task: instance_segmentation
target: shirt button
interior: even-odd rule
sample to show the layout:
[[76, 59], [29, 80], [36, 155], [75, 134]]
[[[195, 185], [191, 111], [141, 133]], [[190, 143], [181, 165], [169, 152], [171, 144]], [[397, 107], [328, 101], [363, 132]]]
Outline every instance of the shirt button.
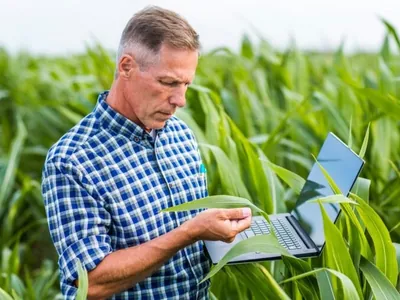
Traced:
[[140, 140], [139, 138], [135, 136], [134, 139], [134, 141], [138, 143]]

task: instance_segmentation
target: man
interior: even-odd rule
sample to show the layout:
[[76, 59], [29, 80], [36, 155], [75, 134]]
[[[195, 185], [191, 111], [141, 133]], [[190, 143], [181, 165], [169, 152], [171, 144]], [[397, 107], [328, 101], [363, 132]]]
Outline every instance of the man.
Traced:
[[201, 212], [159, 213], [164, 208], [207, 196], [207, 189], [197, 144], [192, 133], [184, 123], [173, 115], [176, 109], [185, 105], [185, 93], [189, 84], [193, 81], [198, 60], [199, 44], [198, 35], [186, 21], [174, 12], [155, 7], [151, 7], [138, 12], [128, 23], [123, 32], [119, 46], [115, 79], [109, 92], [102, 93], [94, 110], [60, 139], [49, 151], [44, 167], [42, 188], [51, 236], [58, 252], [62, 294], [69, 299], [73, 299], [77, 290], [77, 273], [76, 260], [80, 260], [88, 272], [89, 280], [88, 299], [207, 299], [209, 282], [198, 284], [209, 270], [210, 264], [203, 250], [202, 240], [219, 240], [231, 242], [239, 232], [249, 227], [251, 220], [250, 209], [213, 209]]

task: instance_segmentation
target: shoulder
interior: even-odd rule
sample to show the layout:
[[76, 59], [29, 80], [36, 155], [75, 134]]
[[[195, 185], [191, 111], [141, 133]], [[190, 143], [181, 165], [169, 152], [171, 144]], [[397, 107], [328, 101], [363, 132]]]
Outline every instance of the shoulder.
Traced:
[[187, 137], [188, 139], [196, 141], [195, 136], [193, 132], [184, 121], [175, 116], [171, 117], [168, 123], [168, 129], [180, 135], [183, 135]]
[[52, 145], [47, 154], [45, 165], [51, 162], [57, 164], [63, 164], [71, 161], [79, 150], [87, 144], [88, 144], [91, 139], [99, 133], [99, 127], [92, 113], [85, 117], [76, 125], [72, 128], [59, 139], [56, 143]]
[[175, 115], [170, 118], [168, 123], [168, 127], [172, 127], [175, 130], [190, 130], [187, 124], [182, 120], [176, 116]]
[[184, 121], [175, 116], [174, 116], [172, 117], [171, 117], [168, 123], [168, 132], [174, 136], [174, 140], [179, 142], [185, 144], [185, 146], [189, 146], [197, 151], [198, 149], [198, 143], [194, 133], [188, 126]]

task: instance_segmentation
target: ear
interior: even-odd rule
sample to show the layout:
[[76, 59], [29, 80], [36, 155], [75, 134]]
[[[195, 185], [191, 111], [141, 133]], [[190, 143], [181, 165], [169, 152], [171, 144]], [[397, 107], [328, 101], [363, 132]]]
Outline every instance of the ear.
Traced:
[[121, 58], [119, 62], [118, 67], [119, 76], [120, 76], [123, 78], [129, 78], [133, 72], [137, 69], [138, 66], [133, 56], [128, 54], [124, 54]]

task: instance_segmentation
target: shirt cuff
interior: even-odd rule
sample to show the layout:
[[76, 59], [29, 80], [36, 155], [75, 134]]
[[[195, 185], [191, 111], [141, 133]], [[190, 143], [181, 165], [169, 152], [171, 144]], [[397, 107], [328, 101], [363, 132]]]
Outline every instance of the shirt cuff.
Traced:
[[65, 297], [67, 294], [76, 293], [77, 289], [75, 288], [74, 281], [78, 278], [77, 265], [76, 261], [79, 259], [83, 267], [88, 272], [94, 269], [106, 256], [112, 252], [112, 248], [110, 244], [111, 240], [108, 235], [98, 235], [94, 236], [90, 236], [77, 241], [69, 246], [61, 255], [58, 262], [60, 270], [61, 282], [61, 290]]

